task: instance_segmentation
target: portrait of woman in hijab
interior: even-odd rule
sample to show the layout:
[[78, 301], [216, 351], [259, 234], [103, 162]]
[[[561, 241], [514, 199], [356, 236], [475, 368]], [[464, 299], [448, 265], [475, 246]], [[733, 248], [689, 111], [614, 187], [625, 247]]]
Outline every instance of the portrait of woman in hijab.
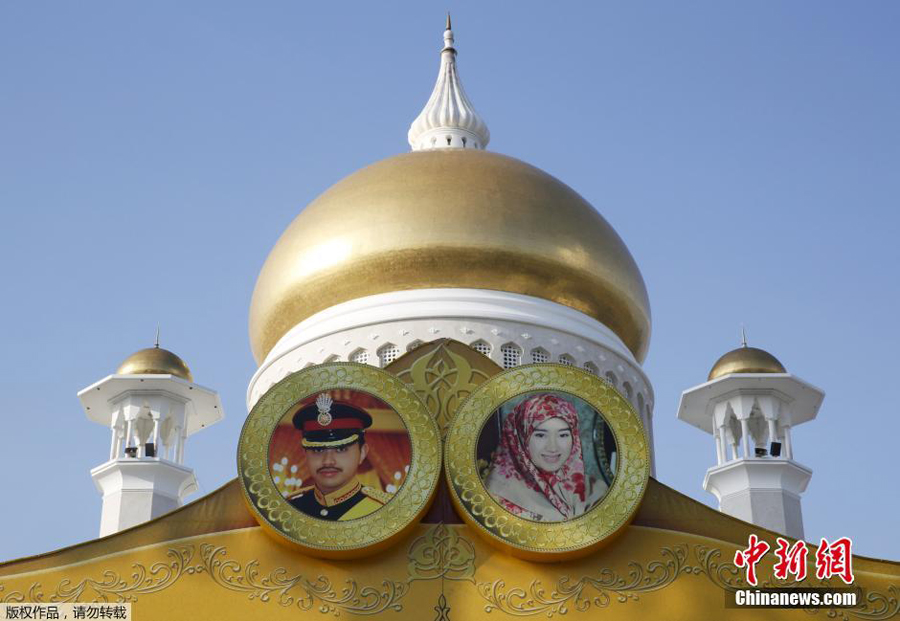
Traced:
[[567, 521], [583, 514], [605, 496], [611, 484], [615, 469], [615, 447], [611, 434], [600, 416], [585, 402], [576, 397], [554, 393], [537, 393], [500, 408], [485, 427], [479, 440], [479, 457], [483, 462], [482, 475], [488, 492], [506, 510], [525, 519], [547, 522]]

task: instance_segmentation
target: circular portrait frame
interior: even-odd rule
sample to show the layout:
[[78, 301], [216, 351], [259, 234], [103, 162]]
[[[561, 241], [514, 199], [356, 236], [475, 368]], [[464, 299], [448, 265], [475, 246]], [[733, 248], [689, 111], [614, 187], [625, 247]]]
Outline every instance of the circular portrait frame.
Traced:
[[[386, 371], [365, 364], [337, 362], [311, 367], [291, 374], [270, 388], [253, 407], [242, 428], [237, 454], [238, 476], [245, 500], [260, 525], [278, 540], [313, 556], [338, 559], [365, 556], [386, 548], [418, 523], [427, 510], [436, 492], [442, 462], [440, 432], [437, 424], [425, 405], [410, 387]], [[392, 407], [407, 429], [411, 446], [409, 471], [403, 484], [389, 502], [371, 514], [348, 521], [325, 521], [305, 514], [290, 504], [277, 488], [269, 470], [268, 455], [271, 438], [283, 417], [300, 403], [315, 393], [335, 389], [349, 389], [368, 393]]]
[[[631, 522], [645, 493], [650, 473], [650, 451], [643, 424], [633, 406], [607, 381], [575, 367], [550, 363], [517, 367], [503, 372], [478, 386], [457, 410], [447, 436], [447, 445], [454, 449], [445, 453], [446, 473], [453, 503], [465, 521], [492, 544], [517, 557], [540, 561], [559, 561], [586, 555], [609, 542]], [[615, 438], [619, 460], [616, 475], [607, 493], [581, 516], [560, 522], [539, 522], [515, 515], [504, 508], [489, 494], [478, 470], [477, 445], [485, 424], [504, 403], [520, 395], [543, 391], [567, 394], [583, 400], [603, 418]]]

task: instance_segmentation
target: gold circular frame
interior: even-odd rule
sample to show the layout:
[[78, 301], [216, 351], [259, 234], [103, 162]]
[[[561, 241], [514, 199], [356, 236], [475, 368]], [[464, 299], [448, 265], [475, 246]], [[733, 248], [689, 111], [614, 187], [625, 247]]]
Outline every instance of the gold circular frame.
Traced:
[[[650, 452], [643, 425], [633, 406], [606, 381], [578, 368], [551, 363], [522, 366], [500, 373], [477, 387], [457, 411], [447, 435], [447, 445], [454, 448], [445, 455], [447, 477], [453, 502], [465, 521], [491, 543], [515, 556], [538, 561], [556, 561], [583, 556], [607, 543], [630, 523], [642, 500], [650, 474]], [[542, 391], [552, 391], [570, 394], [587, 402], [605, 419], [615, 437], [619, 458], [618, 471], [608, 492], [597, 504], [581, 516], [564, 522], [537, 522], [514, 515], [503, 508], [487, 491], [477, 469], [476, 458], [477, 443], [485, 423], [498, 408], [508, 400], [522, 394]]]
[[[413, 527], [427, 510], [435, 494], [441, 467], [441, 445], [439, 428], [425, 405], [411, 388], [391, 374], [372, 366], [354, 363], [327, 363], [293, 373], [268, 390], [253, 407], [244, 424], [238, 446], [238, 476], [246, 502], [254, 516], [263, 528], [278, 539], [312, 555], [327, 558], [350, 558], [364, 556], [386, 548]], [[268, 469], [268, 454], [270, 438], [283, 416], [305, 398], [317, 392], [338, 388], [359, 390], [377, 397], [392, 407], [406, 426], [411, 442], [410, 470], [403, 485], [387, 504], [370, 515], [344, 522], [331, 522], [308, 516], [289, 504], [278, 491]]]

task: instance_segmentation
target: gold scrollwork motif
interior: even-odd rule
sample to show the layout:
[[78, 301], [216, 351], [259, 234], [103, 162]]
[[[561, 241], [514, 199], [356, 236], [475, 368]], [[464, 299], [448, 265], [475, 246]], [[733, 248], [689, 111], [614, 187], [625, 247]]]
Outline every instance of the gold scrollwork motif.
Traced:
[[478, 592], [488, 602], [485, 606], [486, 613], [497, 610], [516, 616], [528, 616], [542, 614], [551, 617], [556, 614], [564, 615], [571, 609], [582, 612], [592, 607], [606, 608], [614, 598], [620, 603], [639, 600], [642, 594], [666, 588], [683, 573], [691, 573], [692, 569], [685, 563], [688, 551], [687, 544], [673, 547], [662, 548], [661, 553], [664, 559], [651, 562], [646, 567], [637, 563], [630, 563], [627, 577], [607, 568], [600, 570], [596, 576], [585, 576], [574, 582], [567, 576], [561, 577], [549, 594], [540, 581], [533, 581], [527, 588], [517, 587], [507, 588], [503, 580], [478, 584]]
[[[414, 361], [408, 368], [398, 372], [397, 377], [406, 383], [410, 384], [436, 418], [442, 434], [446, 434], [447, 426], [460, 403], [481, 383], [489, 378], [489, 374], [477, 368], [464, 356], [453, 351], [454, 345], [452, 341], [442, 341], [436, 348]], [[482, 356], [472, 349], [471, 356]], [[455, 346], [467, 347], [460, 343]]]
[[[118, 602], [136, 602], [139, 595], [145, 595], [159, 592], [171, 586], [186, 573], [192, 573], [190, 565], [194, 552], [194, 546], [186, 546], [179, 548], [169, 548], [166, 555], [171, 559], [168, 563], [163, 562], [155, 563], [148, 568], [140, 564], [134, 564], [130, 579], [123, 578], [116, 572], [109, 570], [103, 572], [101, 580], [86, 578], [73, 585], [71, 579], [65, 579], [59, 582], [52, 594], [47, 597], [47, 602], [62, 603], [83, 601], [100, 602], [109, 602], [111, 598]], [[0, 599], [1, 603], [14, 602], [45, 602], [45, 597], [40, 583], [33, 583], [29, 589], [27, 597], [18, 592], [13, 592]]]
[[[824, 611], [827, 618], [838, 618], [844, 621], [849, 621], [853, 618], [880, 621], [900, 616], [900, 586], [894, 585], [890, 586], [887, 593], [880, 593], [856, 584], [858, 607], [849, 609], [823, 608], [805, 610], [812, 615]], [[704, 575], [716, 585], [724, 590], [733, 592], [737, 590], [751, 587], [743, 577], [744, 572], [731, 562], [722, 559], [722, 550], [699, 545], [694, 548], [698, 564], [693, 569], [694, 573]], [[801, 582], [774, 581], [770, 579], [761, 582], [757, 588], [809, 586], [824, 587], [845, 586], [835, 581], [815, 580], [808, 579]]]
[[[858, 609], [853, 609], [850, 613], [855, 617], [870, 620], [882, 620], [896, 617], [900, 617], [900, 585], [893, 585], [888, 588], [888, 593], [886, 594], [875, 592], [862, 587], [859, 599], [862, 603]], [[847, 619], [846, 614], [843, 619]]]
[[[290, 375], [267, 391], [250, 412], [241, 433], [238, 450], [239, 477], [244, 495], [253, 514], [265, 529], [310, 554], [335, 558], [347, 558], [377, 551], [405, 533], [425, 510], [436, 489], [441, 465], [440, 433], [430, 412], [411, 388], [386, 371], [367, 365], [352, 363], [330, 363], [308, 368]], [[405, 425], [410, 439], [413, 458], [406, 480], [394, 497], [383, 507], [369, 515], [346, 522], [321, 520], [304, 514], [289, 504], [276, 487], [268, 470], [268, 451], [270, 438], [283, 416], [306, 397], [314, 393], [335, 388], [351, 389], [368, 393], [391, 405]]]
[[[639, 506], [649, 478], [650, 453], [642, 422], [631, 405], [608, 383], [582, 370], [560, 364], [538, 364], [519, 367], [501, 373], [477, 387], [456, 414], [447, 437], [447, 445], [454, 448], [446, 453], [447, 476], [453, 500], [468, 523], [489, 540], [517, 555], [534, 560], [553, 560], [583, 555], [598, 547], [627, 525]], [[580, 397], [601, 414], [615, 437], [619, 458], [618, 472], [606, 496], [595, 506], [578, 518], [562, 522], [536, 522], [509, 513], [487, 492], [477, 468], [476, 447], [483, 425], [502, 404], [515, 396], [539, 391], [556, 391]]]
[[5, 589], [5, 585], [0, 584], [0, 603], [16, 603], [25, 601], [25, 596], [20, 592], [14, 591], [4, 594]]
[[471, 542], [459, 535], [457, 531], [442, 524], [438, 524], [422, 536], [413, 541], [408, 551], [408, 567], [409, 581], [442, 579], [474, 582], [475, 564], [475, 549]]
[[450, 608], [447, 602], [445, 595], [443, 593], [439, 596], [437, 605], [434, 608], [437, 614], [434, 621], [450, 621], [449, 612], [450, 614]]
[[358, 615], [375, 615], [389, 610], [402, 611], [400, 601], [408, 591], [408, 584], [384, 580], [379, 588], [368, 586], [360, 587], [355, 580], [347, 580], [339, 591], [326, 576], [321, 575], [312, 580], [308, 579], [301, 574], [291, 575], [282, 567], [273, 570], [266, 576], [261, 576], [257, 560], [252, 560], [243, 565], [237, 561], [226, 558], [226, 547], [203, 543], [200, 548], [201, 564], [192, 569], [196, 574], [206, 573], [218, 585], [229, 590], [247, 594], [249, 599], [267, 603], [274, 600], [284, 607], [295, 605], [302, 610], [310, 610], [315, 606], [320, 613], [338, 616], [343, 612]]

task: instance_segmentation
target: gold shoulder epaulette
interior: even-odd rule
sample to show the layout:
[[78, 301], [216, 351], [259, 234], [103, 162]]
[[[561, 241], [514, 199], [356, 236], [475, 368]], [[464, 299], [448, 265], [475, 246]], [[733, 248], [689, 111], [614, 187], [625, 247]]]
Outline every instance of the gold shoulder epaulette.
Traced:
[[382, 491], [369, 486], [363, 486], [361, 491], [365, 495], [373, 499], [382, 504], [385, 504], [393, 498], [393, 494]]
[[315, 485], [309, 485], [311, 486], [304, 487], [298, 490], [294, 493], [285, 499], [289, 501], [295, 499], [312, 490]]

